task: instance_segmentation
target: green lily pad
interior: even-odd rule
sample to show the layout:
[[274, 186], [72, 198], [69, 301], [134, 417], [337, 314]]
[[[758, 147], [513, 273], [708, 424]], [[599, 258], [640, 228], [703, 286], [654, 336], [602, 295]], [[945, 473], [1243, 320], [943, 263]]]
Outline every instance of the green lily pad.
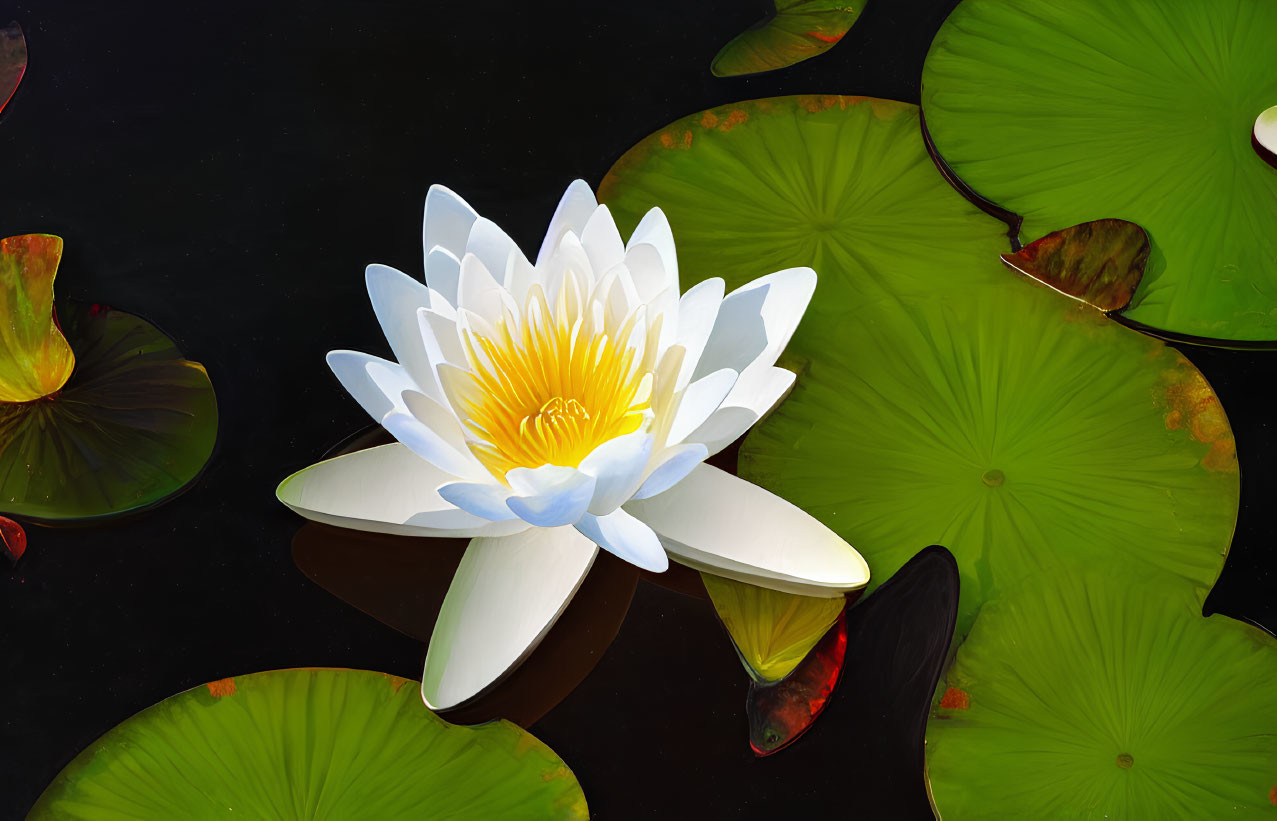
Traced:
[[15, 93], [26, 68], [27, 54], [25, 39], [20, 25], [15, 21], [8, 24], [0, 29], [0, 111], [2, 111]]
[[67, 522], [98, 519], [154, 506], [193, 482], [210, 456], [217, 436], [218, 414], [214, 390], [202, 365], [184, 359], [172, 340], [140, 317], [103, 307], [71, 304], [60, 309], [62, 328], [75, 353], [75, 370], [60, 392], [26, 403], [0, 403], [0, 512], [34, 521]]
[[1224, 343], [1277, 343], [1277, 174], [1251, 148], [1253, 125], [1258, 114], [1277, 103], [1277, 4], [1247, 0], [1133, 0], [1129, 2], [1033, 0], [963, 0], [933, 40], [923, 71], [923, 110], [936, 150], [956, 176], [977, 194], [1023, 217], [1022, 235], [1031, 238], [1093, 219], [1116, 217], [1136, 222], [1149, 232], [1153, 251], [1141, 285], [1123, 319], [1160, 331]]
[[867, 0], [773, 0], [774, 12], [724, 45], [711, 62], [711, 71], [715, 76], [724, 77], [759, 73], [786, 67], [822, 54], [838, 43], [863, 12]]
[[957, 633], [964, 634], [981, 602], [1018, 578], [1076, 560], [1103, 561], [1114, 573], [1135, 578], [1155, 566], [1192, 580], [1203, 597], [1222, 567], [1236, 519], [1240, 486], [1233, 437], [1221, 405], [1202, 375], [1175, 350], [1105, 318], [1093, 308], [1005, 270], [998, 223], [958, 197], [929, 164], [913, 106], [870, 101], [820, 106], [821, 98], [789, 98], [738, 105], [751, 114], [730, 132], [696, 128], [694, 114], [633, 148], [609, 173], [600, 191], [625, 229], [651, 204], [665, 208], [678, 244], [684, 285], [717, 274], [735, 285], [779, 268], [810, 264], [820, 275], [815, 297], [788, 350], [801, 367], [794, 391], [747, 437], [740, 455], [740, 473], [812, 513], [856, 548], [870, 564], [872, 590], [923, 546], [942, 543], [956, 555], [963, 580]]
[[54, 393], [64, 385], [72, 373], [75, 358], [54, 317], [53, 306], [53, 287], [63, 245], [59, 236], [31, 234], [0, 239], [0, 407], [7, 403], [28, 402]]
[[385, 674], [361, 670], [294, 669], [251, 674], [218, 681], [180, 693], [130, 718], [85, 749], [59, 775], [33, 808], [29, 819], [222, 818], [339, 819], [453, 818], [458, 819], [586, 819], [589, 813], [576, 778], [558, 756], [534, 737], [505, 721], [474, 727], [450, 725], [423, 707], [417, 683]]
[[1196, 591], [1172, 578], [1140, 583], [1108, 573], [1043, 576], [985, 606], [947, 675], [951, 706], [939, 706], [927, 730], [927, 766], [935, 806], [944, 819], [1045, 818], [1268, 819], [1277, 814], [1277, 700], [1272, 697], [1277, 678], [1277, 642], [1260, 630], [1220, 615], [1202, 619]]

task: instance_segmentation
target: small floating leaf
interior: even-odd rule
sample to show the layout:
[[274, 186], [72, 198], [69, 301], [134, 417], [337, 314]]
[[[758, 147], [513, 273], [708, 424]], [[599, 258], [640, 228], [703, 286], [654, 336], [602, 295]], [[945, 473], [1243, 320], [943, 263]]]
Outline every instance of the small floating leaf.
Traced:
[[824, 53], [838, 43], [862, 13], [868, 0], [774, 0], [774, 13], [731, 40], [720, 50], [711, 63], [711, 71], [715, 76], [724, 77], [759, 73], [786, 67]]
[[1014, 254], [1004, 254], [1000, 257], [1008, 266], [1103, 311], [1119, 310], [1128, 304], [1141, 279], [1150, 251], [1147, 234], [1139, 225], [1120, 219], [1101, 219], [1062, 229], [1032, 242]]
[[0, 408], [6, 403], [28, 402], [54, 393], [64, 385], [72, 373], [76, 358], [53, 317], [53, 287], [62, 251], [62, 240], [56, 236], [31, 234], [0, 239]]
[[16, 21], [0, 28], [0, 111], [1, 113], [16, 91], [25, 72], [27, 61], [27, 50], [24, 36], [20, 26]]
[[0, 515], [0, 555], [7, 559], [11, 565], [15, 565], [25, 552], [27, 543], [27, 538], [24, 530], [18, 523]]

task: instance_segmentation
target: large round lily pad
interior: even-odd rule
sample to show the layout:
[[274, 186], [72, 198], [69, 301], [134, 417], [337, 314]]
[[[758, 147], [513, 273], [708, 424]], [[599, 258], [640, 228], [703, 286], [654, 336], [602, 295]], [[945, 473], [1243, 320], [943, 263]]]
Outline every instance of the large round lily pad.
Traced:
[[1255, 628], [1219, 615], [1202, 619], [1194, 590], [1172, 579], [1140, 584], [1110, 573], [1045, 575], [987, 605], [947, 675], [948, 694], [926, 731], [928, 772], [936, 808], [945, 820], [1034, 818], [1267, 819], [1277, 816], [1277, 701], [1272, 694], [1277, 675], [1277, 641]]
[[202, 365], [186, 360], [168, 336], [137, 316], [96, 305], [59, 304], [61, 327], [75, 354], [75, 368], [66, 384], [55, 394], [25, 403], [0, 403], [0, 512], [38, 521], [57, 522], [96, 519], [152, 506], [184, 488], [198, 475], [211, 454], [217, 435], [218, 413], [214, 390]]
[[773, 12], [723, 46], [711, 62], [711, 71], [715, 76], [724, 77], [753, 74], [786, 67], [822, 54], [837, 44], [857, 20], [868, 0], [773, 0]]
[[1140, 224], [1148, 231], [1154, 248], [1142, 282], [1124, 318], [1163, 331], [1230, 342], [1277, 342], [1277, 171], [1258, 156], [1251, 144], [1255, 117], [1277, 102], [1277, 3], [1247, 0], [964, 0], [949, 17], [933, 41], [923, 72], [923, 111], [937, 150], [956, 175], [976, 193], [1024, 217], [1021, 235], [1025, 242], [1084, 221], [1116, 216]]
[[1178, 353], [1002, 266], [1000, 224], [957, 197], [929, 164], [913, 107], [870, 100], [787, 98], [718, 109], [746, 111], [732, 130], [698, 129], [698, 114], [684, 119], [631, 150], [611, 171], [600, 190], [623, 224], [632, 224], [649, 204], [665, 208], [679, 246], [683, 285], [718, 274], [734, 285], [776, 268], [810, 264], [820, 275], [816, 295], [788, 350], [803, 368], [791, 395], [748, 436], [741, 452], [740, 473], [812, 513], [856, 547], [870, 564], [873, 588], [926, 544], [945, 544], [956, 556], [963, 578], [958, 633], [965, 633], [981, 601], [1018, 577], [1075, 562], [1100, 562], [1129, 578], [1159, 567], [1192, 581], [1203, 597], [1222, 567], [1236, 519], [1239, 481], [1233, 438], [1220, 403], [1200, 373]]
[[587, 819], [586, 801], [572, 772], [548, 747], [507, 721], [472, 728], [448, 724], [422, 706], [417, 683], [381, 673], [355, 670], [296, 669], [236, 676], [182, 692], [132, 717], [95, 742], [72, 761], [39, 799], [29, 819], [221, 818], [350, 819], [446, 818], [453, 819]]

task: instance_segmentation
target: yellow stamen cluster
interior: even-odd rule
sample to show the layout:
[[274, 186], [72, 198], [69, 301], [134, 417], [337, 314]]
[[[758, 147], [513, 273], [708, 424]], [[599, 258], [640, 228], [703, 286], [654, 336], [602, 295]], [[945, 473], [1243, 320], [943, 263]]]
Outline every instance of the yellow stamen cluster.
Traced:
[[552, 314], [540, 285], [532, 286], [519, 316], [507, 305], [502, 319], [484, 331], [471, 326], [462, 331], [468, 371], [451, 370], [446, 381], [455, 407], [472, 437], [470, 448], [483, 465], [500, 479], [513, 467], [535, 468], [547, 464], [575, 467], [599, 444], [639, 429], [649, 414], [653, 379], [647, 341], [649, 332], [640, 309], [623, 319], [608, 317], [602, 307], [582, 300], [579, 286], [570, 275], [564, 283]]

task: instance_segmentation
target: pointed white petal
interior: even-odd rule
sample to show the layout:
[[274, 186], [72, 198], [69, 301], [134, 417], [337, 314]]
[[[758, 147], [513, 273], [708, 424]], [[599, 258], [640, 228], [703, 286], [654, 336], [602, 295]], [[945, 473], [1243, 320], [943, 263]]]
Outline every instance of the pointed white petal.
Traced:
[[606, 271], [623, 262], [625, 255], [625, 247], [609, 209], [604, 205], [600, 205], [595, 210], [586, 223], [580, 235], [580, 240], [590, 260], [594, 272]]
[[752, 369], [740, 377], [723, 403], [703, 424], [686, 437], [685, 441], [705, 443], [710, 455], [717, 453], [742, 435], [775, 406], [792, 386], [795, 380], [795, 374], [783, 368], [769, 367], [763, 370]]
[[[523, 256], [516, 244], [500, 227], [490, 220], [481, 217], [474, 223], [466, 243], [466, 254], [474, 254], [498, 282], [504, 282], [506, 271], [512, 257], [522, 258]], [[462, 276], [463, 282], [465, 262], [463, 256], [462, 263], [463, 267]]]
[[631, 498], [636, 499], [645, 499], [659, 494], [671, 488], [684, 478], [710, 454], [705, 445], [698, 443], [687, 443], [666, 448], [656, 459], [655, 464], [638, 490]]
[[532, 528], [516, 536], [499, 539], [475, 538], [465, 552], [442, 605], [427, 652], [422, 681], [422, 696], [428, 708], [441, 711], [464, 703], [490, 687], [525, 660], [558, 619], [588, 573], [598, 552], [594, 544], [570, 527], [551, 529]]
[[[451, 306], [455, 306], [457, 302], [460, 271], [460, 259], [442, 246], [435, 246], [427, 253], [425, 265], [425, 276], [427, 284]], [[440, 306], [430, 305], [436, 309]]]
[[653, 438], [649, 433], [640, 430], [613, 439], [595, 448], [580, 464], [579, 470], [594, 477], [596, 481], [593, 497], [588, 507], [589, 514], [600, 515], [610, 513], [630, 498], [638, 487], [652, 450]]
[[695, 378], [726, 366], [742, 372], [756, 363], [761, 367], [771, 366], [788, 343], [804, 313], [815, 289], [817, 277], [811, 268], [792, 268], [761, 277], [735, 290], [723, 300], [712, 332], [697, 365]]
[[331, 370], [345, 389], [378, 424], [385, 415], [395, 408], [395, 400], [385, 394], [369, 374], [366, 367], [371, 361], [388, 368], [399, 368], [397, 364], [368, 354], [346, 350], [334, 350], [327, 354], [326, 360]]
[[411, 390], [403, 390], [398, 408], [381, 419], [383, 427], [412, 451], [450, 475], [470, 479], [491, 481], [491, 474], [483, 468], [466, 445], [460, 423], [451, 411], [423, 393]]
[[423, 225], [423, 253], [427, 255], [434, 246], [441, 246], [458, 259], [464, 254], [467, 238], [478, 215], [462, 198], [446, 187], [437, 184], [431, 186], [426, 197]]
[[664, 572], [668, 567], [668, 557], [659, 539], [650, 527], [622, 509], [617, 509], [604, 516], [585, 515], [576, 525], [577, 530], [600, 547], [637, 567], [654, 572]]
[[422, 309], [417, 312], [418, 325], [428, 357], [436, 370], [440, 364], [448, 363], [457, 366], [465, 365], [466, 360], [455, 320], [429, 309]]
[[464, 537], [479, 535], [507, 535], [527, 528], [519, 519], [496, 524], [458, 509], [438, 495], [435, 488], [454, 479], [419, 457], [403, 445], [395, 443], [360, 451], [318, 463], [289, 476], [278, 487], [277, 496], [281, 502], [308, 519], [346, 528], [411, 536]]
[[660, 294], [668, 288], [667, 276], [661, 256], [655, 247], [649, 244], [630, 245], [624, 256], [624, 263], [631, 275], [637, 294], [642, 302], [649, 305]]
[[864, 559], [836, 534], [797, 507], [759, 487], [709, 465], [701, 464], [672, 489], [651, 499], [631, 501], [624, 508], [653, 528], [672, 557], [688, 566], [752, 584], [802, 595], [831, 597], [866, 585], [870, 574]]
[[707, 375], [690, 384], [682, 394], [666, 440], [667, 444], [679, 444], [718, 409], [736, 382], [738, 374], [730, 369], [723, 369]]
[[576, 179], [569, 185], [562, 197], [551, 220], [536, 261], [538, 267], [548, 260], [565, 233], [569, 231], [580, 236], [588, 219], [597, 207], [597, 202], [590, 187], [584, 180]]
[[725, 285], [721, 278], [715, 277], [705, 280], [692, 287], [680, 299], [678, 311], [678, 328], [673, 343], [686, 349], [677, 383], [679, 391], [690, 382], [715, 323], [723, 297]]
[[654, 207], [645, 214], [630, 238], [627, 249], [646, 244], [654, 247], [661, 257], [666, 278], [664, 286], [658, 290], [672, 286], [677, 290], [679, 283], [677, 258], [674, 238], [668, 221], [662, 210]]
[[432, 300], [431, 289], [401, 271], [384, 265], [374, 264], [366, 268], [366, 285], [377, 318], [398, 362], [428, 396], [443, 398], [427, 354], [416, 318], [418, 308], [429, 307]]
[[506, 503], [511, 494], [509, 489], [494, 482], [456, 482], [440, 486], [437, 491], [441, 497], [455, 506], [476, 516], [493, 521], [505, 521], [518, 518]]
[[489, 323], [493, 323], [501, 316], [503, 287], [497, 281], [483, 261], [473, 253], [468, 253], [462, 258], [457, 307], [459, 311], [468, 311], [484, 319]]
[[506, 473], [506, 480], [516, 493], [505, 501], [510, 509], [523, 520], [537, 527], [554, 527], [573, 524], [584, 515], [593, 496], [595, 485], [595, 478], [574, 468], [546, 464], [537, 468], [514, 468]]

